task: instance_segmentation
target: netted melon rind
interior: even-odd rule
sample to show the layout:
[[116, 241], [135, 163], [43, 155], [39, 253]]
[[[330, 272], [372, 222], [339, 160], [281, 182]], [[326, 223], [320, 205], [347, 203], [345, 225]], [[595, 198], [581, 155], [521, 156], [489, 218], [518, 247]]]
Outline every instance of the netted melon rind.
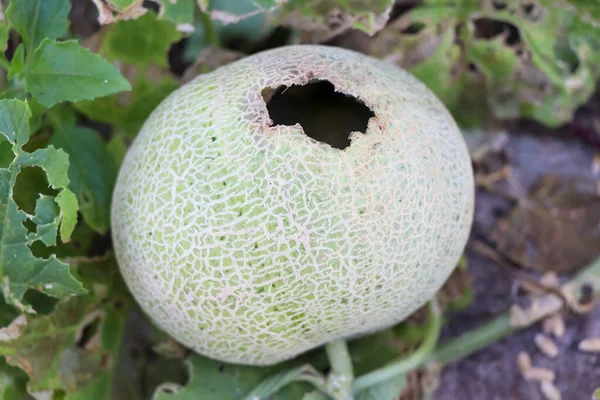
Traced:
[[[262, 365], [278, 363], [331, 340], [379, 330], [399, 322], [430, 299], [448, 277], [464, 249], [473, 216], [474, 186], [469, 154], [458, 128], [446, 109], [421, 82], [397, 67], [348, 50], [321, 46], [288, 46], [251, 56], [201, 76], [174, 92], [150, 116], [132, 145], [121, 168], [114, 193], [111, 219], [114, 247], [125, 282], [145, 312], [168, 334], [200, 354], [226, 362]], [[317, 79], [328, 80], [339, 91], [361, 99], [375, 113], [365, 134], [354, 134], [350, 147], [340, 150], [305, 136], [300, 127], [272, 126], [261, 93], [264, 88], [306, 83]]]

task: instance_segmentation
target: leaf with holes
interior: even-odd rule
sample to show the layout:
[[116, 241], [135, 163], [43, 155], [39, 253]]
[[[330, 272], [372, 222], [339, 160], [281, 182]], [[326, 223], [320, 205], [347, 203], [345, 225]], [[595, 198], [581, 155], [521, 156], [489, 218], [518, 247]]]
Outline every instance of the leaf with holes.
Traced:
[[[67, 174], [69, 163], [68, 155], [64, 151], [56, 149], [52, 146], [29, 153], [22, 148], [29, 140], [29, 123], [30, 112], [26, 103], [19, 100], [0, 100], [0, 132], [5, 140], [11, 145], [14, 157], [6, 168], [0, 168], [0, 239], [0, 249], [4, 298], [10, 303], [30, 313], [35, 310], [21, 302], [26, 291], [32, 288], [58, 298], [87, 293], [81, 285], [70, 273], [68, 265], [60, 261], [53, 255], [47, 258], [37, 258], [29, 247], [38, 240], [47, 245], [55, 245], [58, 230], [63, 241], [68, 241], [75, 226], [78, 208], [76, 196], [68, 189], [69, 180]], [[29, 215], [19, 209], [13, 198], [13, 190], [18, 175], [24, 168], [33, 166], [40, 167], [45, 171], [50, 186], [59, 192], [56, 197], [39, 197], [35, 215]], [[23, 223], [33, 223], [36, 229], [30, 233]]]
[[356, 1], [320, 0], [307, 1], [303, 0], [293, 0], [283, 5], [281, 13], [275, 19], [281, 24], [299, 28], [311, 33], [311, 41], [316, 42], [325, 41], [350, 28], [359, 29], [369, 35], [373, 35], [383, 29], [388, 21], [394, 4], [394, 0]]
[[52, 138], [49, 144], [64, 150], [69, 156], [70, 162], [69, 171], [70, 187], [77, 196], [84, 220], [97, 232], [107, 233], [109, 226], [110, 202], [112, 191], [116, 177], [116, 172], [105, 144], [99, 134], [91, 129], [73, 126], [65, 126], [56, 128]]
[[96, 6], [98, 10], [98, 22], [102, 25], [113, 23], [117, 21], [137, 18], [145, 14], [148, 10], [143, 6], [144, 0], [91, 0]]
[[487, 0], [476, 2], [462, 0], [458, 6], [434, 0], [428, 0], [404, 13], [378, 34], [368, 45], [370, 54], [383, 59], [391, 60], [415, 74], [442, 99], [458, 121], [465, 125], [476, 125], [491, 111], [495, 117], [504, 119], [523, 117], [531, 118], [550, 126], [557, 126], [569, 120], [575, 109], [589, 98], [600, 75], [600, 30], [594, 28], [586, 7], [573, 7], [564, 2], [545, 0], [528, 3], [514, 2], [510, 3]]
[[131, 89], [129, 82], [121, 75], [117, 68], [96, 54], [80, 46], [76, 40], [61, 42], [45, 39], [34, 53], [35, 61], [32, 66], [24, 71], [26, 88], [33, 94], [42, 105], [50, 107], [57, 103], [64, 101], [75, 101], [95, 98]]
[[30, 392], [66, 392], [66, 399], [111, 399], [111, 391], [112, 383], [115, 378], [115, 369], [119, 367], [117, 359], [121, 344], [125, 318], [129, 309], [130, 301], [123, 284], [119, 278], [114, 257], [110, 255], [97, 259], [77, 259], [75, 267], [81, 270], [82, 278], [91, 294], [87, 296], [61, 300], [49, 315], [37, 316], [19, 316], [7, 327], [3, 329], [3, 338], [0, 342], [0, 355], [5, 356], [8, 364], [21, 368], [30, 377], [27, 387]]
[[[214, 399], [227, 400], [238, 400], [244, 398], [248, 394], [266, 378], [285, 370], [289, 363], [279, 365], [275, 367], [259, 367], [225, 364], [194, 354], [188, 359], [189, 381], [184, 388], [167, 383], [159, 387], [154, 394], [153, 400], [210, 400]], [[268, 398], [278, 400], [297, 398], [301, 398], [303, 394], [314, 389], [311, 385], [305, 383], [297, 382], [288, 385]], [[286, 379], [292, 375], [283, 374], [283, 376], [277, 375], [278, 378]], [[292, 370], [292, 374], [296, 372], [301, 370]], [[284, 383], [290, 383], [291, 380]]]
[[193, 24], [194, 20], [194, 12], [195, 4], [194, 0], [156, 0], [160, 5], [159, 18], [175, 23], [176, 25], [185, 24]]
[[7, 17], [11, 24], [21, 36], [28, 54], [31, 55], [44, 38], [55, 39], [59, 38], [67, 33], [69, 24], [68, 16], [71, 6], [69, 0], [12, 0], [7, 10]]

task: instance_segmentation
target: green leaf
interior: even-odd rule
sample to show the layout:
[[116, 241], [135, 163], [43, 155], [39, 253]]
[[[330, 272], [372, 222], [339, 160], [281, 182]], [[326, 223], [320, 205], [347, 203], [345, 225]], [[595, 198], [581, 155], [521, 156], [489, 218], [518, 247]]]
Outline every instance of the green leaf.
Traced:
[[79, 269], [83, 280], [90, 291], [90, 295], [81, 297], [61, 300], [51, 314], [37, 317], [20, 315], [9, 327], [10, 339], [0, 341], [0, 355], [5, 355], [9, 364], [17, 366], [25, 371], [29, 377], [28, 389], [30, 392], [53, 391], [66, 392], [66, 399], [110, 399], [112, 383], [120, 365], [117, 361], [123, 336], [125, 317], [129, 310], [130, 301], [120, 277], [112, 254], [95, 260], [77, 259], [75, 267]]
[[[33, 312], [32, 308], [21, 303], [25, 292], [30, 289], [35, 289], [54, 297], [59, 298], [86, 293], [81, 284], [70, 274], [68, 265], [60, 261], [53, 255], [47, 258], [37, 258], [32, 252], [30, 246], [39, 240], [47, 244], [55, 243], [55, 238], [50, 238], [50, 231], [55, 233], [59, 225], [62, 240], [66, 241], [70, 238], [77, 216], [77, 203], [74, 195], [68, 188], [69, 180], [67, 174], [69, 163], [67, 154], [50, 146], [46, 149], [38, 149], [31, 153], [24, 151], [22, 147], [29, 141], [29, 122], [30, 112], [26, 103], [19, 100], [0, 100], [0, 132], [11, 145], [15, 156], [8, 168], [0, 168], [0, 264], [2, 268], [3, 290], [6, 301], [28, 312]], [[49, 185], [54, 189], [59, 191], [55, 201], [57, 206], [49, 206], [49, 198], [40, 198], [35, 216], [28, 215], [19, 209], [13, 198], [13, 190], [17, 176], [24, 167], [39, 166], [46, 172]], [[29, 232], [24, 224], [29, 219], [36, 227], [36, 232]]]
[[[290, 370], [283, 370], [265, 379], [251, 391], [245, 395], [244, 399], [248, 400], [272, 398], [272, 396], [295, 381], [314, 381], [319, 378], [319, 374], [311, 365], [305, 365], [300, 367], [296, 367]], [[323, 386], [325, 386], [325, 382], [318, 382]]]
[[193, 24], [194, 20], [194, 7], [195, 5], [194, 0], [157, 0], [161, 7], [159, 14], [159, 18], [175, 23], [176, 25], [183, 24]]
[[118, 69], [96, 54], [80, 46], [75, 40], [60, 42], [45, 39], [35, 52], [35, 62], [32, 67], [25, 72], [25, 81], [27, 90], [35, 96], [42, 105], [49, 107], [61, 101], [75, 101], [99, 97], [131, 89], [129, 82], [121, 75]]
[[[324, 0], [293, 0], [284, 4], [279, 22], [312, 32], [319, 41], [325, 39], [330, 38], [350, 28], [360, 29], [371, 36], [384, 28], [389, 19], [394, 0], [354, 1]], [[331, 14], [336, 9], [340, 16], [336, 18], [335, 23], [331, 23]], [[265, 1], [266, 5], [273, 2]]]
[[[267, 377], [276, 374], [291, 364], [287, 363], [272, 367], [255, 367], [239, 365], [225, 364], [194, 354], [188, 359], [189, 377], [188, 385], [182, 388], [171, 384], [166, 384], [158, 388], [154, 393], [153, 400], [211, 400], [215, 399], [224, 400], [239, 400], [243, 398], [249, 393]], [[268, 398], [274, 400], [279, 400], [299, 398], [306, 392], [312, 390], [311, 386], [305, 383], [295, 383]], [[266, 383], [277, 383], [282, 377], [285, 382], [288, 371], [281, 375], [276, 375], [274, 381]], [[298, 371], [292, 369], [292, 375]]]
[[62, 149], [69, 155], [70, 163], [69, 171], [70, 187], [77, 197], [84, 220], [96, 231], [103, 234], [108, 232], [110, 216], [110, 202], [113, 188], [116, 177], [116, 170], [103, 140], [97, 132], [87, 128], [71, 126], [65, 126], [55, 129], [54, 134], [49, 143], [54, 146]]
[[70, 6], [69, 0], [12, 0], [6, 14], [11, 24], [21, 36], [25, 45], [29, 57], [38, 46], [45, 38], [54, 39], [62, 37], [67, 32], [69, 24], [68, 17]]
[[9, 64], [5, 56], [5, 51], [7, 47], [8, 43], [9, 32], [9, 28], [8, 24], [3, 21], [0, 21], [0, 66], [4, 68], [8, 68]]
[[207, 400], [211, 399], [230, 400], [239, 400], [260, 382], [272, 370], [268, 368], [253, 367], [220, 363], [216, 361], [193, 354], [188, 361], [189, 369], [189, 381], [187, 386], [173, 394], [167, 393], [158, 388], [152, 400]]
[[[137, 19], [132, 20], [120, 21], [112, 26], [106, 35], [100, 52], [110, 60], [119, 60], [123, 62], [143, 67], [153, 63], [159, 66], [164, 67], [168, 67], [167, 54], [172, 43], [180, 39], [181, 35], [176, 29], [172, 23], [162, 20], [158, 20], [154, 13], [149, 12]], [[152, 35], [147, 33], [152, 31]]]
[[19, 76], [23, 72], [25, 61], [25, 54], [24, 45], [20, 44], [16, 49], [8, 69], [8, 79], [12, 79]]
[[135, 85], [135, 89], [131, 103], [125, 111], [123, 119], [119, 125], [127, 131], [129, 137], [135, 137], [150, 114], [169, 94], [179, 87], [179, 83], [174, 79], [170, 78], [166, 78], [157, 83], [149, 82], [143, 78], [139, 78]]
[[111, 157], [113, 164], [115, 170], [118, 171], [124, 159], [128, 149], [127, 144], [124, 137], [120, 135], [114, 135], [111, 139], [107, 145], [107, 150]]
[[356, 400], [394, 400], [399, 399], [407, 384], [406, 375], [401, 375], [361, 391], [356, 396]]
[[93, 120], [108, 123], [113, 125], [117, 128], [125, 131], [128, 137], [135, 137], [139, 130], [150, 114], [160, 103], [163, 99], [179, 86], [178, 82], [175, 79], [168, 77], [156, 83], [149, 82], [143, 77], [139, 77], [134, 86], [130, 103], [126, 104], [119, 103], [116, 96], [109, 96], [89, 101], [78, 102], [74, 105], [77, 110]]
[[27, 376], [19, 369], [11, 366], [6, 363], [5, 359], [0, 357], [0, 400], [8, 400], [25, 399], [27, 395], [26, 387]]

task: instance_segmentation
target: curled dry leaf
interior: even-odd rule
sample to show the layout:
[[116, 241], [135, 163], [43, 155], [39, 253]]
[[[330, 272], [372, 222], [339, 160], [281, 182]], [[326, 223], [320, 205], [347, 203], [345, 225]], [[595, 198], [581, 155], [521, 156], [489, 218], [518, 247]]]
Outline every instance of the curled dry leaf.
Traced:
[[26, 315], [22, 314], [17, 317], [6, 327], [0, 329], [0, 342], [4, 342], [11, 341], [18, 339], [21, 334], [21, 327], [27, 325], [27, 320]]
[[525, 307], [513, 304], [510, 309], [510, 322], [511, 326], [520, 327], [528, 326], [547, 315], [553, 314], [561, 309], [563, 305], [562, 299], [558, 296], [554, 294], [546, 294], [536, 297], [532, 297], [529, 305]]
[[372, 36], [384, 28], [390, 17], [394, 0], [378, 0], [371, 2], [360, 1], [346, 2], [331, 0], [314, 0], [301, 2], [291, 2], [284, 4], [280, 13], [275, 16], [271, 16], [271, 22], [286, 26], [293, 26], [304, 31], [303, 42], [318, 43], [324, 42], [351, 28], [358, 29]]
[[102, 25], [110, 24], [122, 20], [135, 19], [145, 14], [148, 10], [143, 5], [144, 0], [130, 0], [127, 2], [120, 2], [117, 6], [114, 1], [106, 0], [92, 0], [98, 9], [99, 14], [98, 17], [98, 22]]

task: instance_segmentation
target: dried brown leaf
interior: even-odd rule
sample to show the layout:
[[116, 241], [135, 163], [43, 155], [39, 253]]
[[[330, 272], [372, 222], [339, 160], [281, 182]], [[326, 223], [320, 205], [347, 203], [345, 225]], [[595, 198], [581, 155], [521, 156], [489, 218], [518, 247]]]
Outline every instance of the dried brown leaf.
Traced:
[[500, 252], [524, 267], [561, 273], [570, 272], [594, 259], [600, 252], [600, 231], [596, 228], [600, 223], [600, 196], [589, 187], [578, 181], [560, 180], [550, 174], [542, 178], [531, 194], [520, 199], [507, 218], [499, 220], [491, 236]]
[[27, 320], [26, 315], [22, 314], [17, 317], [6, 327], [0, 329], [0, 342], [12, 341], [18, 339], [21, 334], [21, 327], [27, 325]]

